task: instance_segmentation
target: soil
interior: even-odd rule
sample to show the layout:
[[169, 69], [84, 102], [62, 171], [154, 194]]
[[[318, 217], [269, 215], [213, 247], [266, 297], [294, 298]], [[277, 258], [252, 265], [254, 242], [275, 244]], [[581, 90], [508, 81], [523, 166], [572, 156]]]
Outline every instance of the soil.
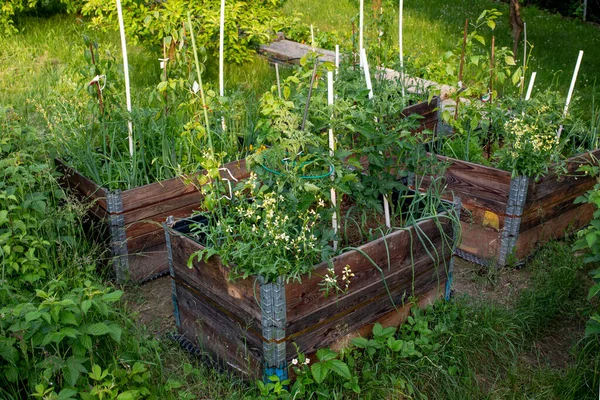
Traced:
[[491, 303], [503, 307], [510, 307], [517, 298], [520, 292], [528, 287], [531, 276], [531, 272], [526, 268], [521, 269], [503, 268], [497, 271], [496, 270], [474, 264], [455, 256], [454, 266], [453, 287], [454, 295], [458, 297], [463, 296], [475, 302]]
[[145, 326], [148, 332], [154, 336], [160, 337], [176, 329], [173, 311], [171, 277], [166, 276], [151, 281], [139, 286], [128, 292], [125, 296], [128, 308], [133, 312], [134, 318], [139, 326]]

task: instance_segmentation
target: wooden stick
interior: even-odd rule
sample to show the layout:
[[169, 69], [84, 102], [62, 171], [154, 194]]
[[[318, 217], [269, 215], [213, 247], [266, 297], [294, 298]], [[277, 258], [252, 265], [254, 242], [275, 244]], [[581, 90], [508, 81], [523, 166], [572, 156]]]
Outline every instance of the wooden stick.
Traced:
[[[97, 90], [97, 95], [98, 97], [100, 114], [104, 114], [104, 106], [103, 101], [102, 90], [100, 86], [100, 79], [95, 80], [94, 78], [92, 81], [96, 86]], [[93, 45], [90, 40], [89, 50], [90, 49], [92, 64], [96, 66], [95, 58], [93, 50]]]
[[[117, 12], [118, 13], [119, 27], [121, 39], [121, 44], [123, 56], [123, 61], [125, 82], [126, 100], [126, 105], [128, 113], [131, 114], [132, 109], [131, 104], [130, 85], [127, 50], [125, 33], [124, 28], [124, 23], [122, 11], [121, 0], [116, 0]], [[133, 133], [132, 122], [129, 117], [128, 124], [128, 132], [129, 148], [130, 156], [133, 157], [134, 150], [133, 143]]]
[[[162, 65], [164, 72], [164, 78], [165, 82], [166, 82], [168, 78], [167, 71], [167, 59], [166, 46], [166, 42], [164, 38], [163, 39], [163, 56]], [[165, 111], [165, 115], [169, 114], [168, 113], [168, 97], [167, 90], [164, 91]]]

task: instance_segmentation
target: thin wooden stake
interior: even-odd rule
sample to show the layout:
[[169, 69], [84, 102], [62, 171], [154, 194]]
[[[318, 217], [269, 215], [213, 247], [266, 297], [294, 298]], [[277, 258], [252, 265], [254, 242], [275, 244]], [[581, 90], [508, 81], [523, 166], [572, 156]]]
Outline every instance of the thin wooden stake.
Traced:
[[[130, 116], [132, 109], [131, 104], [130, 85], [126, 39], [124, 27], [124, 23], [122, 11], [121, 0], [116, 0], [117, 11], [118, 15], [120, 35], [121, 39], [121, 44], [123, 56], [123, 61], [125, 82], [126, 100], [126, 104], [127, 110]], [[129, 151], [131, 157], [133, 157], [134, 152], [133, 139], [133, 130], [131, 118], [128, 118], [128, 129]]]

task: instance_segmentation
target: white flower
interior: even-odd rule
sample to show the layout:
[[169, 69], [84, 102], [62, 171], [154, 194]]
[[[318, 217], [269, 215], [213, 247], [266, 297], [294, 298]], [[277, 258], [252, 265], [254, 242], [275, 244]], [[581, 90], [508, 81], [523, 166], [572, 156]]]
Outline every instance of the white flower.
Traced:
[[304, 364], [307, 365], [309, 364], [310, 360], [309, 358], [306, 358]]
[[293, 359], [292, 362], [293, 365], [297, 365], [298, 364], [298, 360], [297, 359]]
[[199, 85], [198, 82], [194, 81], [192, 89], [194, 94], [196, 94], [197, 93], [199, 89]]

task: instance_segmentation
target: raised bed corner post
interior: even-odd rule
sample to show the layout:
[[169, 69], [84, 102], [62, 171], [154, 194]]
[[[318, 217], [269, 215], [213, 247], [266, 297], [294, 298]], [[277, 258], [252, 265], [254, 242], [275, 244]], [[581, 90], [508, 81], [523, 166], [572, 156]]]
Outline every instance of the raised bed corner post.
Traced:
[[286, 320], [286, 308], [285, 285], [284, 279], [280, 276], [275, 283], [266, 283], [263, 277], [259, 277], [260, 289], [260, 302], [262, 313], [263, 358], [264, 368], [263, 378], [267, 383], [269, 376], [276, 375], [280, 381], [286, 380], [288, 376], [286, 353], [285, 328]]
[[129, 278], [129, 273], [128, 250], [123, 211], [122, 194], [121, 190], [109, 191], [107, 197], [107, 202], [110, 238], [110, 246], [112, 259], [112, 263], [117, 283], [121, 284], [126, 282]]
[[165, 234], [165, 241], [167, 250], [167, 254], [169, 273], [171, 277], [172, 294], [171, 292], [173, 307], [174, 315], [177, 328], [180, 333], [181, 327], [181, 320], [179, 312], [179, 307], [177, 298], [177, 294], [175, 278], [173, 262], [173, 254], [172, 250], [170, 233], [168, 228], [172, 228], [174, 224], [174, 220], [172, 216], [169, 216], [166, 220], [166, 222], [162, 224]]
[[460, 197], [455, 197], [453, 202], [456, 220], [456, 223], [454, 224], [452, 238], [452, 257], [451, 257], [447, 275], [448, 277], [446, 283], [444, 296], [446, 301], [449, 301], [452, 295], [453, 272], [454, 268], [454, 256], [457, 252], [458, 248], [458, 241], [460, 237], [460, 233], [461, 227], [460, 219], [462, 204]]
[[507, 206], [505, 224], [501, 234], [501, 245], [498, 257], [497, 267], [502, 267], [506, 265], [508, 256], [512, 253], [519, 235], [520, 225], [528, 191], [529, 177], [525, 176], [521, 176], [511, 179], [510, 186], [509, 197]]

